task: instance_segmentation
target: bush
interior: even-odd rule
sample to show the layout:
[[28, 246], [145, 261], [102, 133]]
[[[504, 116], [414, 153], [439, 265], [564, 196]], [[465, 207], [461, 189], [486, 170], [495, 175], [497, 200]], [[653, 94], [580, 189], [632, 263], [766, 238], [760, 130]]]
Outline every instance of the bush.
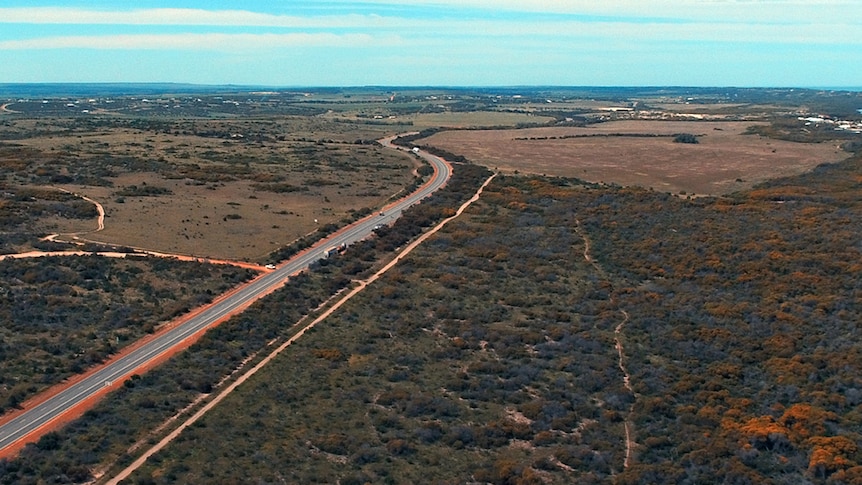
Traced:
[[681, 133], [679, 134], [675, 134], [673, 140], [674, 144], [675, 143], [698, 144], [699, 142], [696, 135], [691, 134], [687, 133]]

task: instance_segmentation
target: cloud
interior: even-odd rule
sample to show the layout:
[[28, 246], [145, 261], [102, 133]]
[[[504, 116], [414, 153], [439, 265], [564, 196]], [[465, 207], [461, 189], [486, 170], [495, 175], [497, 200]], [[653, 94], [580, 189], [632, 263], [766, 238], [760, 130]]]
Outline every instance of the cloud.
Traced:
[[119, 10], [114, 11], [55, 7], [38, 7], [36, 8], [0, 8], [0, 23], [37, 24], [60, 24], [125, 25], [228, 26], [301, 28], [316, 27], [342, 27], [340, 28], [378, 26], [386, 19], [376, 15], [363, 15], [355, 14], [324, 16], [298, 16], [278, 15], [242, 10], [211, 10], [170, 8]]
[[782, 23], [803, 24], [813, 23], [862, 25], [862, 2], [855, 0], [373, 0], [379, 4], [420, 7], [424, 6], [451, 9], [477, 9], [497, 13], [504, 12], [530, 14], [568, 15], [616, 18], [622, 20], [645, 19], [690, 22]]
[[202, 34], [182, 33], [180, 34], [147, 34], [92, 36], [59, 36], [20, 40], [0, 41], [0, 50], [57, 49], [140, 50], [199, 50], [238, 51], [252, 49], [267, 49], [298, 46], [305, 47], [342, 47], [387, 46], [400, 42], [398, 38], [393, 36], [376, 37], [366, 34], [298, 33], [276, 34], [236, 34], [210, 33]]
[[[514, 22], [496, 21], [448, 21], [428, 30], [431, 36], [444, 34], [443, 40], [457, 35], [461, 39], [472, 37], [493, 37], [505, 43], [507, 38], [520, 43], [533, 41], [544, 42], [555, 40], [575, 42], [582, 39], [608, 39], [617, 43], [651, 41], [666, 43], [683, 42], [705, 42], [791, 44], [832, 44], [855, 45], [862, 44], [862, 36], [857, 28], [851, 26], [818, 24], [807, 25], [712, 23], [693, 22], [683, 23], [643, 21], [636, 24], [619, 21], [555, 21]], [[579, 48], [577, 44], [572, 44], [573, 49]]]
[[681, 23], [642, 23], [635, 26], [624, 22], [539, 21], [535, 22], [487, 21], [427, 21], [402, 31], [339, 32], [239, 33], [161, 33], [101, 35], [52, 36], [0, 41], [0, 51], [61, 49], [222, 51], [231, 52], [291, 47], [339, 47], [347, 49], [366, 47], [407, 47], [422, 53], [442, 47], [456, 47], [465, 51], [471, 51], [488, 45], [531, 50], [538, 52], [554, 49], [580, 51], [592, 47], [639, 50], [651, 44], [669, 47], [681, 43], [720, 43], [842, 45], [862, 45], [862, 37], [851, 28], [820, 25], [799, 26]]
[[[581, 0], [376, 0], [353, 2], [350, 7], [365, 14], [309, 16], [280, 15], [242, 10], [215, 10], [168, 8], [121, 10], [102, 10], [51, 7], [29, 8], [0, 8], [0, 23], [52, 25], [137, 25], [155, 30], [159, 27], [209, 27], [213, 30], [234, 30], [229, 33], [149, 33], [129, 35], [91, 36], [54, 36], [0, 41], [0, 50], [83, 48], [90, 49], [208, 50], [219, 51], [294, 46], [340, 46], [347, 47], [405, 45], [418, 49], [441, 45], [470, 47], [485, 42], [495, 42], [501, 45], [528, 45], [539, 51], [543, 42], [558, 48], [569, 41], [573, 50], [581, 49], [585, 41], [605, 41], [614, 45], [636, 49], [644, 42], [668, 45], [678, 42], [759, 43], [768, 44], [835, 44], [856, 46], [862, 43], [862, 2], [841, 0], [606, 0], [600, 2]], [[372, 14], [373, 5], [390, 4], [420, 12], [422, 7], [448, 6], [446, 18], [433, 14], [408, 18]], [[488, 9], [528, 12], [523, 15], [496, 15], [492, 18], [471, 13], [458, 16], [459, 8]], [[274, 30], [278, 28], [311, 32], [257, 33], [261, 29]], [[235, 28], [244, 28], [247, 32], [237, 33]]]
[[[792, 23], [796, 24], [819, 23], [862, 25], [862, 2], [856, 0], [601, 0], [374, 0], [351, 2], [347, 8], [356, 13], [311, 16], [274, 14], [247, 10], [219, 10], [168, 8], [103, 10], [80, 8], [52, 7], [32, 7], [0, 8], [0, 23], [41, 24], [74, 24], [244, 26], [298, 28], [319, 27], [364, 27], [397, 26], [413, 20], [375, 14], [380, 5], [398, 6], [400, 10], [421, 14], [430, 7], [443, 8], [449, 13], [473, 11], [474, 19], [482, 18], [482, 10], [498, 13], [502, 11], [530, 14], [548, 14], [607, 17], [623, 20], [640, 19], [687, 21], [757, 23]], [[331, 11], [342, 11], [338, 7]]]

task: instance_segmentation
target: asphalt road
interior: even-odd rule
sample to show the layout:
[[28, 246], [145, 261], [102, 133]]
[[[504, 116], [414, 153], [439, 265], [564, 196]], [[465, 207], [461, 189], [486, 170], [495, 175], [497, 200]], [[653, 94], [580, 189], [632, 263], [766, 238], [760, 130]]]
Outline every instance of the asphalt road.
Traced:
[[[107, 387], [120, 386], [124, 380], [179, 346], [191, 336], [217, 323], [225, 317], [280, 286], [293, 274], [304, 269], [324, 256], [327, 249], [344, 244], [348, 245], [369, 236], [377, 224], [387, 224], [399, 216], [403, 210], [418, 202], [443, 186], [451, 175], [451, 167], [442, 159], [425, 152], [415, 154], [425, 159], [435, 168], [435, 177], [411, 195], [384, 208], [382, 212], [363, 219], [335, 233], [277, 267], [274, 271], [261, 275], [238, 291], [223, 298], [203, 311], [168, 330], [157, 334], [152, 340], [103, 366], [83, 379], [22, 413], [0, 427], [0, 452], [16, 443], [34, 441], [39, 437], [41, 429], [61, 418], [75, 407], [102, 391]], [[385, 147], [396, 149], [391, 143], [395, 136], [380, 141]]]

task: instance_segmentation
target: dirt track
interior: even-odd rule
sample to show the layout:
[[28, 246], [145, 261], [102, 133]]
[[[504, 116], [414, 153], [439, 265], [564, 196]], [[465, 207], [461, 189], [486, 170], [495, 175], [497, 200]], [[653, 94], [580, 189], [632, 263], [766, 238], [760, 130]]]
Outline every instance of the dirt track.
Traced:
[[[215, 264], [231, 265], [258, 271], [271, 271], [260, 265], [239, 261], [219, 260], [186, 255], [165, 253], [138, 248], [133, 252], [115, 252], [61, 251], [31, 251], [23, 253], [0, 255], [0, 261], [7, 259], [18, 259], [57, 256], [76, 256], [95, 255], [113, 258], [144, 257], [156, 257], [176, 259], [184, 261], [200, 261]], [[41, 239], [47, 241], [55, 241], [64, 236], [69, 236], [69, 242], [81, 246], [86, 242], [101, 244], [109, 244], [82, 238], [79, 235], [99, 232], [105, 230], [105, 210], [99, 202], [91, 198], [60, 188], [59, 190], [75, 195], [95, 205], [98, 213], [97, 227], [94, 231], [63, 234], [52, 234]]]
[[[615, 349], [618, 355], [618, 366], [623, 376], [623, 386], [636, 398], [629, 407], [629, 413], [630, 415], [635, 405], [637, 396], [631, 384], [631, 377], [625, 364], [625, 350], [622, 341], [624, 327], [630, 320], [629, 314], [625, 310], [619, 309], [623, 318], [617, 325], [614, 330], [614, 337]], [[633, 451], [637, 444], [634, 439], [631, 420], [627, 416], [623, 421], [625, 433], [625, 456], [623, 464], [623, 469], [627, 468], [631, 465], [633, 458]], [[590, 250], [591, 246], [591, 241], [587, 234], [583, 232], [579, 220], [575, 219], [575, 232], [583, 239], [584, 243], [583, 256], [586, 262], [592, 266], [601, 277], [605, 274], [601, 266], [592, 258]]]
[[222, 401], [240, 385], [260, 370], [279, 354], [304, 335], [308, 331], [327, 318], [352, 298], [361, 292], [400, 262], [405, 257], [426, 240], [441, 229], [447, 224], [458, 217], [473, 203], [478, 200], [485, 187], [493, 180], [496, 174], [489, 177], [471, 198], [460, 207], [453, 216], [446, 219], [408, 245], [391, 261], [367, 279], [359, 282], [357, 286], [345, 294], [324, 312], [279, 346], [260, 362], [243, 374], [235, 381], [220, 392], [202, 408], [156, 444], [146, 451], [130, 465], [119, 473], [104, 483], [108, 485], [117, 485], [146, 462], [148, 458], [165, 447], [172, 441], [178, 437], [184, 429], [192, 425]]

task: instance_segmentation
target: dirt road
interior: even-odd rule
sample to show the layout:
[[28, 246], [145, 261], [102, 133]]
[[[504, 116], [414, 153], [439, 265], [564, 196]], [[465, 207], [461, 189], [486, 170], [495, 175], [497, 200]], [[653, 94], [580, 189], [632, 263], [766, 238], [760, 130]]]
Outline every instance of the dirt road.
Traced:
[[359, 282], [357, 286], [339, 299], [322, 314], [302, 328], [302, 329], [279, 346], [259, 363], [243, 374], [235, 381], [219, 393], [202, 408], [156, 444], [147, 450], [129, 466], [105, 482], [106, 485], [117, 485], [146, 462], [148, 458], [165, 447], [172, 441], [178, 437], [184, 429], [192, 425], [217, 405], [244, 382], [260, 370], [279, 354], [310, 330], [330, 316], [348, 301], [361, 292], [395, 266], [421, 244], [441, 229], [447, 224], [458, 217], [472, 204], [479, 199], [484, 189], [494, 178], [496, 174], [489, 177], [471, 198], [460, 207], [454, 215], [442, 221], [436, 226], [405, 247], [395, 258], [367, 279]]
[[[187, 255], [157, 252], [141, 248], [132, 248], [133, 252], [114, 252], [110, 251], [96, 252], [76, 250], [64, 251], [32, 251], [20, 253], [0, 255], [0, 261], [7, 259], [18, 259], [54, 256], [74, 256], [95, 255], [113, 258], [148, 257], [170, 258], [185, 261], [193, 261], [235, 266], [262, 272], [272, 271], [271, 269], [257, 264], [238, 261], [220, 260]], [[55, 241], [64, 236], [70, 237], [67, 242], [80, 246], [84, 246], [86, 242], [111, 246], [102, 242], [82, 238], [81, 234], [89, 234], [103, 231], [105, 227], [105, 210], [101, 203], [89, 197], [61, 188], [57, 189], [61, 191], [72, 194], [95, 205], [98, 215], [96, 229], [92, 231], [58, 234], [51, 234], [41, 239], [45, 241]]]

